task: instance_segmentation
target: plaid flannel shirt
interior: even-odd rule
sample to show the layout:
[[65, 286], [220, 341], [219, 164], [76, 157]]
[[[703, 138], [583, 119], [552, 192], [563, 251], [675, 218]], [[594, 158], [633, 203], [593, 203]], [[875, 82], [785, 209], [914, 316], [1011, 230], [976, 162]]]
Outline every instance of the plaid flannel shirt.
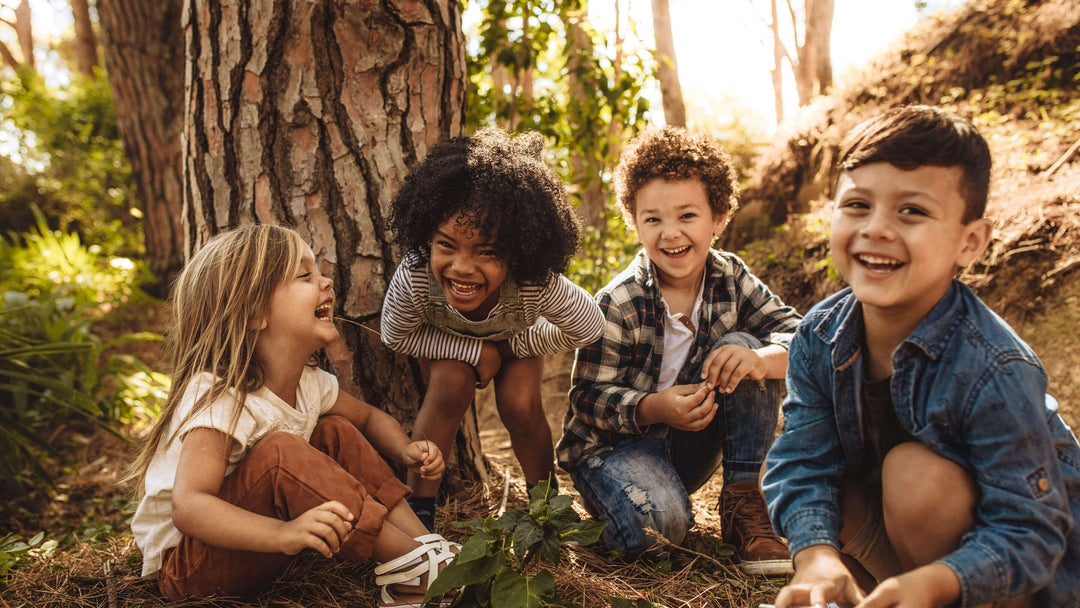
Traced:
[[[664, 307], [655, 270], [642, 249], [628, 267], [599, 292], [596, 298], [605, 316], [605, 327], [600, 339], [577, 351], [563, 435], [557, 447], [559, 463], [565, 469], [572, 469], [596, 452], [606, 451], [625, 437], [651, 431], [639, 427], [636, 420], [637, 406], [643, 397], [656, 390], [663, 355]], [[699, 370], [707, 355], [725, 334], [736, 331], [750, 333], [765, 343], [787, 347], [802, 317], [791, 307], [786, 305], [733, 254], [711, 249], [704, 280], [703, 301], [695, 342], [677, 380], [677, 384], [700, 383]], [[657, 424], [651, 427], [663, 432], [667, 425]]]

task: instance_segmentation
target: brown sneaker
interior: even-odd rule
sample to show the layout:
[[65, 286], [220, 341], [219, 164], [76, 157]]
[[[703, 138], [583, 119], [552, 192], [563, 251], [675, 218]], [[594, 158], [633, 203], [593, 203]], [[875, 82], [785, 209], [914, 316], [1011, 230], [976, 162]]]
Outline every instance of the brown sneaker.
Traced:
[[784, 575], [794, 573], [789, 551], [784, 541], [773, 532], [762, 495], [756, 483], [748, 482], [723, 486], [719, 506], [720, 510], [723, 542], [736, 546], [735, 560], [740, 571], [748, 575]]

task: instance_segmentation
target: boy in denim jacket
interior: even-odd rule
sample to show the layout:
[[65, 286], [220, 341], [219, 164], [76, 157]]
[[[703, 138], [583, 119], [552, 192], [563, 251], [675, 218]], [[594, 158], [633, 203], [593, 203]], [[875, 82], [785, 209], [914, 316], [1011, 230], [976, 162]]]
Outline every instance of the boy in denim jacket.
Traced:
[[775, 602], [778, 607], [839, 601], [863, 607], [960, 605], [1077, 607], [1080, 597], [1080, 447], [1048, 395], [1046, 373], [1032, 350], [953, 275], [983, 253], [993, 228], [983, 216], [989, 184], [990, 154], [986, 143], [969, 121], [934, 108], [918, 106], [894, 109], [857, 127], [842, 144], [831, 238], [832, 256], [850, 287], [819, 303], [805, 318], [790, 347], [784, 432], [769, 452], [763, 487], [777, 531], [788, 537], [797, 573]]
[[801, 318], [749, 271], [737, 256], [710, 248], [736, 208], [734, 171], [726, 153], [711, 138], [671, 128], [640, 135], [624, 152], [615, 173], [618, 202], [644, 247], [631, 264], [596, 295], [607, 322], [600, 340], [578, 350], [558, 457], [593, 516], [607, 524], [601, 538], [609, 548], [629, 557], [663, 554], [645, 529], [654, 529], [675, 545], [681, 542], [694, 522], [689, 495], [708, 480], [722, 462], [724, 474], [721, 508], [723, 540], [736, 545], [740, 569], [747, 574], [790, 574], [790, 555], [772, 530], [757, 481], [778, 420], [781, 383], [787, 364], [786, 345]]

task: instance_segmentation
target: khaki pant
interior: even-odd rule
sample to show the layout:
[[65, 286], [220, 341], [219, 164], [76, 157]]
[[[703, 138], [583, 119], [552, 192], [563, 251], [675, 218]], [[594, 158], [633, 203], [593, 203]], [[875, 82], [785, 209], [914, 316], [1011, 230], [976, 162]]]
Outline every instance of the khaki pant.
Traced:
[[[354, 529], [341, 545], [341, 554], [358, 561], [368, 561], [388, 511], [408, 494], [408, 488], [396, 478], [391, 468], [353, 425], [341, 416], [327, 416], [319, 420], [309, 443], [294, 434], [278, 433], [268, 436], [252, 447], [233, 473], [226, 478], [218, 496], [225, 501], [255, 513], [287, 521], [314, 507], [331, 500], [339, 501], [356, 516]], [[179, 545], [165, 552], [158, 582], [160, 591], [171, 600], [212, 595], [253, 595], [285, 570], [295, 556], [222, 549], [184, 535]]]

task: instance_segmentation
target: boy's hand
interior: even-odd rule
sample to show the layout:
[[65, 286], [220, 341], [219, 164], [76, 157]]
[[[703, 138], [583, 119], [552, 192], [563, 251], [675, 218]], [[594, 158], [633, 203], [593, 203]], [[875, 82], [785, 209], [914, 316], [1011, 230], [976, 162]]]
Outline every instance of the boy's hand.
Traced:
[[503, 358], [498, 348], [495, 343], [485, 340], [482, 344], [480, 359], [475, 369], [477, 374], [477, 387], [480, 388], [486, 387], [498, 372], [501, 367]]
[[437, 480], [442, 476], [445, 466], [444, 460], [440, 449], [435, 443], [428, 440], [410, 442], [402, 451], [402, 461], [408, 469], [418, 473], [424, 480]]
[[840, 559], [839, 551], [829, 545], [815, 545], [799, 551], [795, 556], [794, 563], [796, 572], [790, 583], [781, 590], [776, 599], [775, 608], [789, 608], [793, 606], [825, 605], [828, 601], [855, 604], [863, 600], [864, 595], [850, 572]]
[[698, 431], [706, 427], [715, 415], [717, 407], [711, 385], [706, 383], [691, 385], [674, 385], [661, 391], [648, 395], [640, 401], [637, 418], [638, 424], [642, 426], [658, 422], [662, 422], [676, 429], [687, 431]]
[[704, 382], [711, 384], [724, 393], [731, 393], [742, 379], [747, 378], [754, 380], [760, 380], [766, 377], [766, 366], [765, 361], [757, 351], [740, 345], [727, 344], [711, 352], [707, 357], [702, 368], [702, 378]]
[[312, 548], [328, 558], [338, 551], [342, 543], [353, 527], [354, 516], [344, 505], [336, 501], [330, 501], [309, 509], [294, 519], [283, 523], [278, 538], [279, 550], [287, 555], [294, 555], [306, 548]]
[[959, 581], [951, 569], [942, 564], [931, 564], [882, 581], [856, 608], [889, 608], [893, 607], [914, 608], [929, 608], [953, 603], [959, 598], [960, 590]]

